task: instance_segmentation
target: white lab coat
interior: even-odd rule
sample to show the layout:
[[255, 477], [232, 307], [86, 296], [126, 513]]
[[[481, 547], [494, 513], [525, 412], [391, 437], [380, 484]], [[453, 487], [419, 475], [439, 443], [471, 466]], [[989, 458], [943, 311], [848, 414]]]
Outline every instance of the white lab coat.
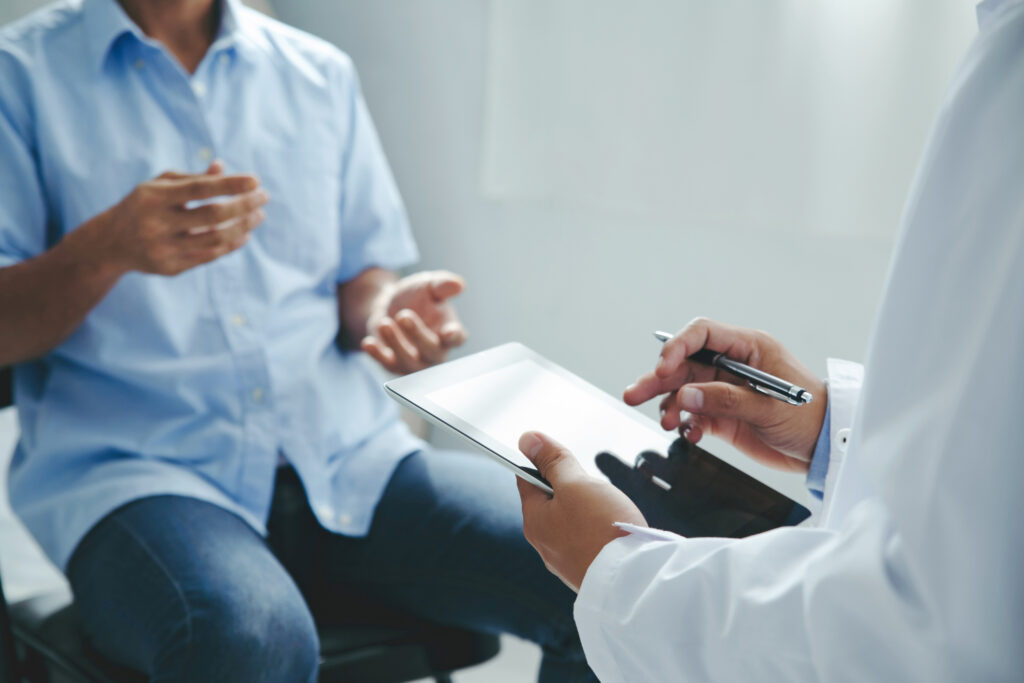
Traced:
[[830, 362], [833, 443], [825, 497], [818, 527], [779, 529], [746, 539], [693, 539], [639, 532], [608, 544], [588, 570], [574, 610], [587, 658], [602, 681], [1024, 681], [1024, 2], [989, 0], [979, 10], [983, 26], [953, 81], [908, 199], [901, 236], [868, 353], [862, 391], [856, 366]]

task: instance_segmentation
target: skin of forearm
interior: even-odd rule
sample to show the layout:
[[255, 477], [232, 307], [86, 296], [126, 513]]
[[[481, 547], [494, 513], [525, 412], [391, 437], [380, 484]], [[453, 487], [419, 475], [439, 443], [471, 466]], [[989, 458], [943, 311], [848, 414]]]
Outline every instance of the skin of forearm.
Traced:
[[338, 286], [338, 297], [340, 329], [338, 339], [339, 346], [344, 349], [357, 349], [361, 340], [367, 335], [369, 317], [375, 306], [382, 296], [387, 296], [391, 288], [398, 279], [396, 275], [390, 271], [380, 268], [371, 268], [364, 271], [354, 278]]
[[60, 344], [75, 331], [88, 314], [120, 279], [124, 271], [108, 257], [100, 221], [100, 216], [69, 234], [55, 246], [39, 256], [0, 270], [0, 366], [10, 365], [42, 356]]

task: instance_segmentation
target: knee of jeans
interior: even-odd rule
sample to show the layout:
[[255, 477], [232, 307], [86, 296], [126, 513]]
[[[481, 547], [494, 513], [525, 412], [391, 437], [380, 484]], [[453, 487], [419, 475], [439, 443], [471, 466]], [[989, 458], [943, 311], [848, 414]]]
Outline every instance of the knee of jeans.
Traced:
[[276, 590], [264, 588], [257, 592], [248, 594], [230, 589], [204, 598], [190, 605], [191, 645], [188, 655], [197, 671], [217, 672], [210, 680], [267, 681], [308, 681], [314, 679], [319, 661], [319, 639], [312, 616], [297, 590]]

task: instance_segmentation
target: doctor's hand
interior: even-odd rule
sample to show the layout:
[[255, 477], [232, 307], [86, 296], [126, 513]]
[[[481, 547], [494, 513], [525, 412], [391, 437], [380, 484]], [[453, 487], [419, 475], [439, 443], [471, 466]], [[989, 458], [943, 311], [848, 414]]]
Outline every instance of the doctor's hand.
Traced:
[[214, 161], [205, 173], [189, 174], [170, 171], [140, 184], [119, 203], [81, 226], [83, 244], [95, 250], [97, 263], [109, 266], [119, 274], [134, 271], [164, 275], [174, 275], [216, 259], [241, 247], [247, 242], [250, 232], [263, 221], [262, 207], [269, 200], [266, 192], [260, 188], [258, 179], [251, 175], [224, 175], [222, 162]]
[[[654, 371], [641, 377], [623, 393], [625, 402], [635, 406], [661, 395], [661, 425], [668, 430], [677, 429], [690, 443], [697, 443], [706, 433], [722, 438], [756, 460], [778, 469], [801, 472], [807, 471], [823, 421], [827, 404], [826, 385], [772, 337], [766, 333], [699, 318], [691, 322], [663, 346], [660, 359]], [[756, 392], [741, 379], [717, 368], [688, 360], [688, 356], [705, 347], [807, 389], [814, 397], [810, 404], [794, 406]]]
[[642, 514], [629, 498], [609, 482], [590, 477], [568, 450], [547, 436], [537, 432], [526, 432], [519, 439], [519, 447], [551, 485], [554, 492], [550, 497], [546, 492], [522, 479], [516, 479], [522, 503], [525, 537], [541, 556], [547, 568], [577, 593], [589, 566], [605, 545], [628, 533], [612, 525], [617, 521], [647, 526]]
[[367, 336], [362, 339], [360, 347], [389, 371], [396, 374], [410, 373], [444, 361], [449, 351], [465, 342], [467, 335], [456, 314], [450, 299], [463, 291], [464, 283], [461, 277], [446, 271], [427, 271], [408, 276], [383, 289], [374, 302], [367, 323]]

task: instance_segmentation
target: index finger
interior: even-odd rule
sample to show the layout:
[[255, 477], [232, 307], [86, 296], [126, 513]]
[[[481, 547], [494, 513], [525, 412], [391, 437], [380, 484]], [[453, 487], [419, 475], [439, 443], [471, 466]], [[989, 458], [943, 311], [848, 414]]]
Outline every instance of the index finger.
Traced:
[[639, 405], [657, 396], [670, 393], [679, 389], [683, 386], [692, 382], [721, 381], [737, 384], [746, 384], [744, 380], [720, 369], [697, 361], [686, 359], [674, 372], [664, 377], [660, 377], [655, 371], [642, 375], [636, 382], [625, 389], [623, 395], [623, 401], [632, 406]]
[[731, 358], [746, 359], [752, 353], [753, 341], [749, 332], [737, 327], [704, 318], [696, 318], [663, 345], [661, 357], [655, 370], [656, 375], [661, 378], [667, 378], [679, 370], [689, 356], [706, 347], [720, 353], [727, 353]]
[[655, 397], [673, 391], [686, 383], [686, 372], [678, 371], [663, 379], [653, 372], [643, 375], [633, 384], [626, 388], [623, 394], [623, 401], [629, 405], [634, 406], [642, 404]]
[[183, 204], [191, 201], [242, 194], [256, 189], [259, 185], [259, 180], [255, 176], [247, 174], [235, 175], [205, 175], [171, 180], [169, 186], [170, 201], [174, 203]]

